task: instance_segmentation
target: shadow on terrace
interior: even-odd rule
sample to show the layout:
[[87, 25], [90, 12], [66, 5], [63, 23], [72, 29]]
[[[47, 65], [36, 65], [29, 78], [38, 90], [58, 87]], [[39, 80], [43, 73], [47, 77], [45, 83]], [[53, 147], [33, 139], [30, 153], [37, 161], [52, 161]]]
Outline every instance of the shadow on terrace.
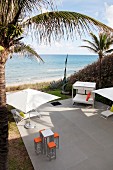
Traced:
[[[106, 106], [100, 103], [96, 103], [96, 107], [95, 109], [91, 107], [82, 105], [72, 105], [71, 99], [66, 99], [68, 100], [59, 101], [63, 104], [59, 106], [53, 106], [49, 103], [39, 107], [39, 111], [42, 115], [40, 119], [36, 117], [31, 119], [31, 123], [36, 125], [36, 128], [32, 129], [25, 129], [24, 127], [25, 121], [18, 123], [18, 128], [22, 137], [27, 150], [35, 170], [65, 170], [91, 170], [91, 168], [98, 170], [98, 169], [103, 170], [112, 169], [113, 165], [112, 159], [113, 155], [112, 149], [113, 151], [113, 119], [112, 117], [107, 120], [100, 117], [99, 113], [104, 110]], [[60, 146], [57, 150], [57, 156], [56, 160], [49, 161], [47, 156], [42, 154], [38, 155], [35, 154], [33, 139], [39, 135], [38, 131], [44, 128], [46, 129], [51, 128], [53, 132], [58, 132], [60, 136]]]

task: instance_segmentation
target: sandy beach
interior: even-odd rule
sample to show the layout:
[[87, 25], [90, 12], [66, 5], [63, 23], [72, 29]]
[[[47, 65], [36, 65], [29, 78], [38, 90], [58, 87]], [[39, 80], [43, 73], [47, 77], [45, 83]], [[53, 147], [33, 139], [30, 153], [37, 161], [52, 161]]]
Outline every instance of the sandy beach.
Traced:
[[25, 81], [25, 82], [9, 83], [7, 83], [6, 86], [7, 87], [20, 86], [20, 85], [29, 84], [43, 83], [49, 83], [55, 81], [57, 81], [61, 79], [61, 77], [57, 77], [56, 79], [56, 76], [53, 80], [53, 78], [45, 78], [41, 80]]

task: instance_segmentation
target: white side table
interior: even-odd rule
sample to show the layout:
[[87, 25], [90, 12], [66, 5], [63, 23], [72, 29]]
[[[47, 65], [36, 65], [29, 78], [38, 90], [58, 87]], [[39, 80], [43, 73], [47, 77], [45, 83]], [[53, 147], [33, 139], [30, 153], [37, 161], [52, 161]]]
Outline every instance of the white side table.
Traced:
[[48, 153], [47, 152], [47, 140], [49, 137], [49, 142], [52, 141], [54, 141], [54, 134], [52, 130], [51, 129], [47, 129], [45, 130], [44, 130], [41, 132], [44, 139], [43, 144], [44, 142], [43, 150], [44, 148], [44, 154]]

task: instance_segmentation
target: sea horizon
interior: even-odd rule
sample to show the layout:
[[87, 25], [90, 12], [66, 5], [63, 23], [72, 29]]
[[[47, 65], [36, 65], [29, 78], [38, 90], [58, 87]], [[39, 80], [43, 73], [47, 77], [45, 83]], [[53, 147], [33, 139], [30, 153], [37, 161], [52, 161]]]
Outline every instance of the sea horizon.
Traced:
[[[67, 55], [63, 54], [42, 54], [40, 55], [44, 61], [44, 63], [42, 62], [38, 62], [33, 56], [33, 59], [32, 59], [25, 57], [21, 57], [18, 55], [14, 55], [10, 60], [9, 58], [6, 64], [6, 86], [12, 86], [31, 83], [32, 84], [36, 83], [45, 82], [55, 81], [61, 79], [63, 79], [64, 73], [65, 64], [65, 60]], [[98, 57], [97, 55], [88, 55], [72, 54], [68, 54], [67, 67], [67, 77], [90, 64], [96, 61], [97, 61]]]

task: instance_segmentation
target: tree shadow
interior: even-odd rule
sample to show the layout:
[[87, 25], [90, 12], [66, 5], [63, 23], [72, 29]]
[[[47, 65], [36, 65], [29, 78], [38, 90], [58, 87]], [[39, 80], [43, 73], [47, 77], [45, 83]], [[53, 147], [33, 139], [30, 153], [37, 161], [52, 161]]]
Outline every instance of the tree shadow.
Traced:
[[32, 165], [31, 161], [29, 157], [26, 149], [24, 144], [17, 127], [15, 121], [11, 112], [9, 110], [8, 114], [9, 126], [9, 131], [8, 129], [9, 133], [8, 142], [9, 146], [7, 147], [9, 147], [8, 158], [8, 164], [9, 170], [14, 170], [16, 169], [21, 170], [25, 169], [24, 170], [30, 169], [28, 170], [32, 170], [34, 169]]

